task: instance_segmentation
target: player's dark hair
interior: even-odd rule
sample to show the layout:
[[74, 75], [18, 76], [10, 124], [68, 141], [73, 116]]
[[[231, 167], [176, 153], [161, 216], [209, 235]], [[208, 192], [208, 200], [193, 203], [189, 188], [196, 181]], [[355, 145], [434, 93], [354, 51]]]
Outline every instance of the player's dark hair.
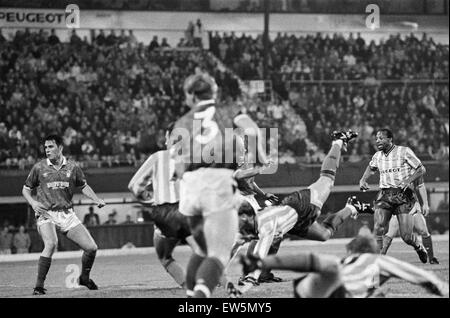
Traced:
[[56, 145], [59, 146], [63, 145], [63, 138], [56, 134], [49, 134], [51, 135], [47, 135], [44, 140], [44, 144], [47, 141], [55, 141]]
[[191, 76], [187, 80], [187, 82], [185, 87], [187, 92], [190, 94], [194, 94], [198, 99], [202, 100], [206, 100], [214, 98], [214, 94], [217, 89], [216, 84], [213, 78], [207, 74], [199, 74]]
[[381, 128], [383, 129], [379, 129], [378, 132], [380, 132], [385, 133], [387, 137], [393, 140], [393, 134], [391, 130], [387, 128]]
[[376, 253], [377, 249], [377, 244], [375, 238], [371, 235], [358, 235], [346, 245], [346, 248], [348, 252], [357, 254], [364, 253]]

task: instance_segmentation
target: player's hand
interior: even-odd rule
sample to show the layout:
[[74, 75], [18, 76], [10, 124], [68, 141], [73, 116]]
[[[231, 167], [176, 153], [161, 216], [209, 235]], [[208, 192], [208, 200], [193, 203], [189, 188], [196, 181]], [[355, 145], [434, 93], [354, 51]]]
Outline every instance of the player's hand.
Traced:
[[430, 209], [428, 204], [424, 204], [422, 207], [422, 213], [424, 216], [428, 216], [429, 212], [430, 214]]
[[105, 206], [107, 204], [103, 201], [105, 200], [99, 199], [94, 203], [96, 203], [98, 208], [101, 208]]
[[37, 201], [36, 201], [31, 204], [33, 210], [40, 215], [45, 214], [46, 214], [47, 210], [47, 208], [41, 203]]
[[243, 268], [243, 272], [244, 276], [258, 269], [261, 269], [263, 265], [262, 260], [257, 256], [251, 254], [249, 255], [242, 255], [240, 258], [240, 263], [242, 264]]
[[278, 202], [279, 200], [279, 198], [275, 195], [271, 193], [265, 193], [265, 198], [273, 202]]
[[411, 183], [402, 182], [399, 186], [402, 190], [402, 192], [404, 192], [411, 187]]
[[370, 188], [367, 182], [366, 181], [360, 180], [359, 184], [360, 188], [360, 191], [366, 191], [370, 189]]

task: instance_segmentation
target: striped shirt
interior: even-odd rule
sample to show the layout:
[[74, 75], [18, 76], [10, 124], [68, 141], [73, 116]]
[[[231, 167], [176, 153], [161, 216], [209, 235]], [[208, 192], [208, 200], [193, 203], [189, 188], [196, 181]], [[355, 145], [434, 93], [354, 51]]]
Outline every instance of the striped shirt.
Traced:
[[391, 277], [399, 278], [411, 283], [421, 285], [430, 285], [435, 286], [439, 289], [442, 289], [444, 283], [440, 280], [432, 273], [421, 269], [410, 264], [385, 255], [363, 253], [365, 254], [354, 254], [342, 259], [341, 263], [343, 267], [341, 271], [341, 278], [345, 288], [350, 297], [361, 298], [369, 297], [384, 283]]
[[271, 206], [264, 209], [256, 213], [258, 228], [261, 237], [261, 235], [276, 233], [274, 234], [283, 236], [292, 229], [295, 225], [298, 219], [298, 214], [292, 207], [288, 206], [280, 205], [282, 206]]
[[421, 161], [417, 157], [409, 147], [399, 146], [394, 145], [386, 154], [382, 151], [376, 152], [370, 161], [369, 165], [372, 170], [378, 170], [380, 173], [380, 179], [379, 184], [380, 188], [399, 188], [403, 181], [404, 181], [412, 175], [416, 169], [422, 165]]
[[37, 201], [43, 204], [48, 210], [57, 211], [67, 210], [73, 207], [72, 199], [75, 188], [82, 188], [87, 185], [85, 175], [79, 166], [74, 161], [63, 158], [63, 163], [58, 171], [49, 159], [42, 160], [35, 164], [31, 170], [25, 182], [24, 187], [31, 190], [37, 188]]
[[[179, 180], [172, 180], [175, 170], [175, 162], [171, 157], [170, 150], [165, 150], [156, 152], [149, 157], [134, 175], [128, 185], [129, 190], [139, 199], [145, 203], [152, 203], [155, 205], [161, 205], [167, 203], [175, 203], [179, 201]], [[144, 197], [145, 193], [150, 194], [153, 191], [153, 197]]]

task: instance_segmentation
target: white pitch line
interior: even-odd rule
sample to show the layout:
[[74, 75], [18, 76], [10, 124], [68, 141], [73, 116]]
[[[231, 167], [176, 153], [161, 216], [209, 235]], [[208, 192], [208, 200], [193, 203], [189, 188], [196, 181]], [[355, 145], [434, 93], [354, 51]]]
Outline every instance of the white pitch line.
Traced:
[[[123, 249], [105, 249], [97, 251], [97, 257], [119, 256], [138, 255], [151, 255], [155, 254], [155, 247], [139, 247], [141, 248]], [[319, 246], [336, 245], [340, 245], [348, 243], [353, 238], [340, 238], [338, 239], [332, 239], [325, 242], [321, 242], [305, 240], [283, 241], [282, 246], [287, 247]], [[20, 254], [0, 255], [0, 263], [35, 261], [39, 259], [41, 253], [30, 253], [28, 254]], [[82, 256], [82, 250], [78, 251], [71, 251], [57, 252], [53, 255], [52, 259], [67, 259], [78, 258]], [[433, 235], [433, 242], [449, 241], [449, 234], [443, 235]], [[176, 251], [190, 251], [190, 248], [187, 244], [182, 246], [177, 246]], [[393, 242], [402, 242], [401, 238], [394, 238]]]

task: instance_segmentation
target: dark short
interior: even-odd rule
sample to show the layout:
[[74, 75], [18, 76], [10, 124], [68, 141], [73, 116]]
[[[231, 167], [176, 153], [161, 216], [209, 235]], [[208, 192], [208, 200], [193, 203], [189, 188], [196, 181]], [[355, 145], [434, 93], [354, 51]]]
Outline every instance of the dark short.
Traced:
[[174, 203], [172, 204], [168, 203], [157, 206], [153, 206], [151, 214], [151, 218], [154, 223], [160, 230], [163, 235], [169, 238], [176, 238], [182, 240], [191, 235], [187, 217], [180, 213], [178, 209], [180, 204]]
[[417, 198], [413, 190], [408, 188], [404, 191], [399, 188], [388, 188], [380, 190], [374, 202], [375, 209], [384, 209], [390, 211], [393, 215], [404, 214], [408, 214], [413, 208]]
[[311, 193], [310, 189], [303, 189], [305, 190], [296, 191], [288, 195], [281, 200], [281, 205], [286, 205], [292, 207], [296, 211], [298, 215], [298, 219], [296, 223], [292, 229], [287, 233], [299, 236], [305, 236], [311, 224], [315, 222], [320, 214], [320, 208], [315, 205], [311, 203]]

